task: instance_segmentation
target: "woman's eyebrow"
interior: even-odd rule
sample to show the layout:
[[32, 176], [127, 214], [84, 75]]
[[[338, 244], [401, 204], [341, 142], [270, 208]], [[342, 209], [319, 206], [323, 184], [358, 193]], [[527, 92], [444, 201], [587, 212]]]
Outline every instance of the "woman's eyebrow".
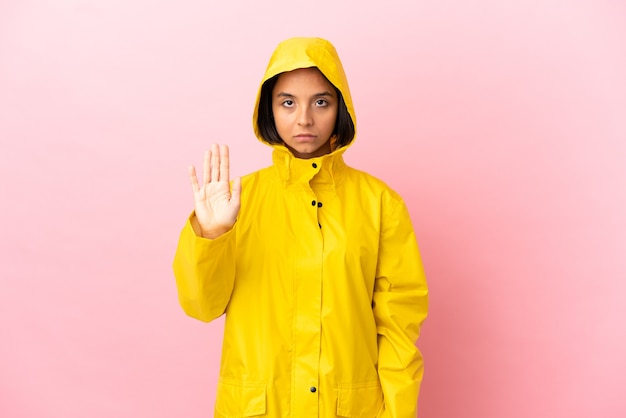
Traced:
[[[333, 95], [332, 93], [328, 91], [324, 91], [324, 92], [317, 93], [312, 96], [315, 97], [321, 97], [328, 96], [333, 97]], [[280, 97], [286, 97], [291, 98], [295, 97], [295, 95], [285, 92], [280, 92], [275, 96]]]

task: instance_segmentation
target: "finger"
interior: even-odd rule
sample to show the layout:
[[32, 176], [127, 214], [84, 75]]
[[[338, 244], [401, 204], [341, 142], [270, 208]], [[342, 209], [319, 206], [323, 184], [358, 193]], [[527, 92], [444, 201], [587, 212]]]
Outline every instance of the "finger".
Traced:
[[233, 180], [232, 184], [231, 195], [231, 204], [235, 205], [235, 206], [239, 207], [240, 203], [241, 192], [242, 190], [241, 177], [238, 177]]
[[188, 172], [190, 180], [191, 185], [194, 192], [196, 192], [199, 190], [199, 186], [195, 168], [192, 164], [191, 166], [188, 167]]
[[212, 181], [219, 181], [219, 168], [220, 160], [219, 149], [217, 144], [211, 144], [211, 150], [210, 179]]
[[220, 145], [220, 181], [224, 181], [229, 182], [229, 150], [227, 145]]
[[[211, 180], [210, 175], [210, 164], [211, 152], [210, 150], [206, 150], [204, 154], [203, 169], [203, 184], [206, 184]], [[195, 172], [195, 167], [194, 170]]]

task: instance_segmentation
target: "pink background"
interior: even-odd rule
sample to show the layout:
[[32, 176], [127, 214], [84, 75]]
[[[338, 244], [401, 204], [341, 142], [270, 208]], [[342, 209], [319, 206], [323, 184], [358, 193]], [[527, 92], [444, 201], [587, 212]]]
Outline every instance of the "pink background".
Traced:
[[205, 1], [5, 0], [0, 3], [0, 412], [2, 418], [211, 417], [218, 370], [222, 320], [207, 325], [185, 317], [178, 304], [170, 266], [178, 234], [192, 205], [185, 166], [199, 163], [203, 150], [213, 141], [231, 145], [234, 175], [247, 173], [270, 164], [270, 150], [253, 137], [250, 121], [255, 93], [271, 51], [280, 40], [297, 35], [327, 37], [338, 47], [350, 81], [359, 120], [358, 140], [345, 156], [350, 164], [381, 177], [405, 197], [413, 218], [431, 288], [431, 313], [419, 344], [426, 356], [426, 374], [420, 401], [420, 418], [625, 417], [626, 411], [626, 7], [623, 1], [575, 0], [461, 1], [448, 0], [375, 2], [324, 0], [297, 4], [292, 1]]

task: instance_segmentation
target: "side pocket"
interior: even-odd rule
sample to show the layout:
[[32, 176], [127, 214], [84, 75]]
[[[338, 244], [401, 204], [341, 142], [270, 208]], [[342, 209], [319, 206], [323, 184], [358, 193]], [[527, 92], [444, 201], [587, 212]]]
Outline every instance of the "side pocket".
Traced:
[[358, 384], [340, 385], [337, 388], [338, 393], [337, 408], [337, 415], [341, 417], [358, 418], [375, 418], [380, 412], [383, 406], [383, 394], [379, 381], [371, 382]]
[[250, 417], [262, 415], [266, 414], [266, 385], [262, 383], [250, 382], [236, 382], [220, 379], [218, 383], [216, 401], [216, 410], [224, 416], [233, 418], [240, 417]]

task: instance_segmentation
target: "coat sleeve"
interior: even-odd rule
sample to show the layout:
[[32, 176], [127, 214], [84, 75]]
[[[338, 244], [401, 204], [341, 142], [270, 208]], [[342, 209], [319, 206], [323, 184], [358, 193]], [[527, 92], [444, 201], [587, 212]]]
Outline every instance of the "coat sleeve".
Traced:
[[377, 326], [378, 340], [378, 371], [385, 402], [385, 411], [382, 416], [386, 418], [413, 418], [417, 416], [417, 401], [423, 374], [423, 360], [420, 352], [415, 345], [419, 335], [421, 325], [428, 313], [428, 291], [416, 240], [407, 209], [403, 201], [398, 197], [389, 202], [388, 209], [384, 211], [380, 239], [377, 272], [373, 297], [373, 310]]
[[173, 268], [178, 292], [179, 302], [186, 314], [202, 321], [208, 322], [222, 315], [226, 309], [234, 286], [235, 268], [235, 254], [236, 236], [234, 228], [221, 236], [213, 240], [200, 237], [195, 232], [192, 225], [193, 213], [181, 232], [173, 263]]

